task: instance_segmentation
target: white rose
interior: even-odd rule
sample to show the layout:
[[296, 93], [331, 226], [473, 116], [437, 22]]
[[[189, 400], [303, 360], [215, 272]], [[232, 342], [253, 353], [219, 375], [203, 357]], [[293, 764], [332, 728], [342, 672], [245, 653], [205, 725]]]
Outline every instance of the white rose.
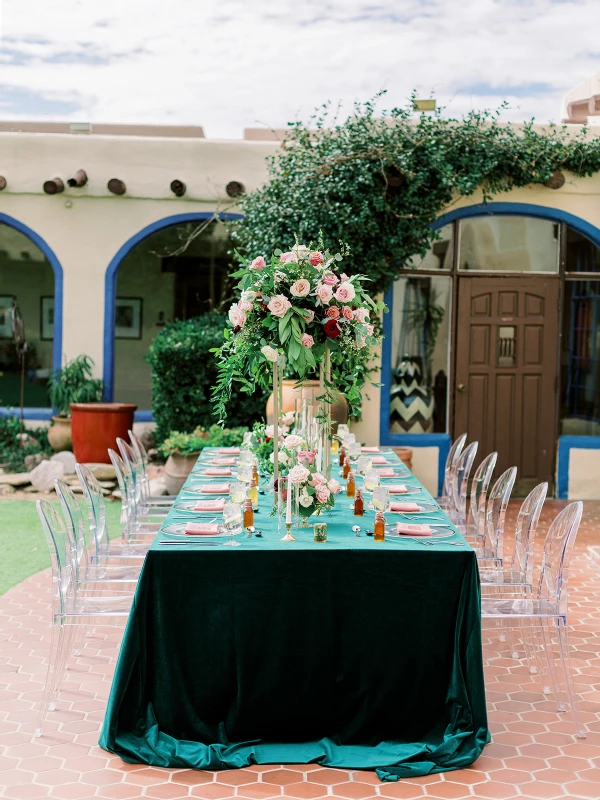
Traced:
[[284, 442], [284, 446], [289, 449], [294, 449], [301, 445], [303, 440], [300, 436], [291, 434], [285, 437]]
[[252, 303], [256, 298], [257, 294], [257, 292], [252, 290], [246, 290], [244, 291], [243, 291], [241, 296], [242, 300]]
[[276, 363], [278, 359], [278, 351], [270, 346], [266, 345], [261, 348], [261, 353], [264, 355], [265, 359], [273, 363]]
[[301, 494], [300, 498], [299, 499], [300, 504], [305, 508], [306, 508], [310, 507], [313, 503], [313, 499], [310, 495], [306, 494]]

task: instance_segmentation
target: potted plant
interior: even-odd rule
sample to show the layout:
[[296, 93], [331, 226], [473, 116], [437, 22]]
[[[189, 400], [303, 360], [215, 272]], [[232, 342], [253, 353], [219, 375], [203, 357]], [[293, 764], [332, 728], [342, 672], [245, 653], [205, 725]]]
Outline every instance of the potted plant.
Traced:
[[58, 413], [51, 418], [53, 423], [49, 430], [48, 437], [52, 449], [56, 451], [72, 450], [72, 435], [70, 407], [71, 403], [79, 403], [96, 402], [102, 400], [103, 382], [92, 377], [93, 361], [87, 356], [81, 355], [51, 373], [48, 383], [48, 387], [51, 405]]
[[200, 428], [192, 433], [182, 433], [178, 431], [171, 431], [168, 437], [158, 448], [161, 454], [167, 458], [165, 466], [165, 478], [168, 494], [175, 495], [179, 492], [192, 469], [202, 449], [208, 444], [209, 438], [207, 433]]

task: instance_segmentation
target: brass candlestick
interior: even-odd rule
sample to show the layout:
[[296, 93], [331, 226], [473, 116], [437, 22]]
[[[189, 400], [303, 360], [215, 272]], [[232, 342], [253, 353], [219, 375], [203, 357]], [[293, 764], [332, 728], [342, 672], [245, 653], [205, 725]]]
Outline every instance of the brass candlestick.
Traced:
[[281, 541], [296, 541], [296, 539], [291, 533], [292, 523], [285, 522], [286, 532], [286, 536], [282, 537]]

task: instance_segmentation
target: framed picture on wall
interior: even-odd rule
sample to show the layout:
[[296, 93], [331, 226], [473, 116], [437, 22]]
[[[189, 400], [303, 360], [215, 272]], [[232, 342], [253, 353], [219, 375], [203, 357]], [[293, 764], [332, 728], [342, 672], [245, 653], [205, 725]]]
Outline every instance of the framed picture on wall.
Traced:
[[14, 297], [13, 295], [0, 295], [0, 339], [7, 339], [12, 338], [12, 318], [11, 313]]
[[52, 340], [54, 337], [54, 296], [41, 296], [41, 303], [40, 336], [40, 340]]
[[142, 335], [142, 314], [143, 298], [121, 297], [116, 298], [115, 323], [115, 338], [122, 339], [141, 339]]

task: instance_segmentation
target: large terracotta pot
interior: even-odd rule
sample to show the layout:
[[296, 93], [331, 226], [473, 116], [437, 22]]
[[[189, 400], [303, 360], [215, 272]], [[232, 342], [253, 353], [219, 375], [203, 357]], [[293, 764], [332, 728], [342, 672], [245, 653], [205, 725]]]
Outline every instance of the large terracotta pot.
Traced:
[[178, 494], [194, 466], [199, 456], [199, 452], [183, 455], [175, 450], [168, 458], [165, 466], [164, 477], [167, 490], [167, 494], [174, 495]]
[[398, 456], [407, 467], [408, 469], [412, 471], [412, 458], [413, 452], [412, 448], [408, 447], [394, 447], [393, 449]]
[[95, 462], [100, 463], [110, 463], [107, 449], [117, 450], [116, 439], [121, 438], [128, 440], [128, 431], [132, 429], [136, 405], [123, 403], [74, 403], [70, 405], [73, 447], [74, 454], [79, 463]]
[[71, 419], [67, 417], [52, 416], [52, 424], [48, 430], [48, 441], [53, 450], [59, 452], [59, 451], [72, 450], [72, 440]]
[[[319, 387], [319, 381], [316, 380], [304, 382], [301, 387], [296, 385], [296, 381], [291, 379], [282, 380], [282, 413], [293, 412], [295, 409], [295, 401], [310, 396], [316, 405], [316, 398], [320, 394]], [[347, 423], [348, 419], [348, 413], [347, 402], [341, 393], [336, 393], [336, 399], [331, 407], [332, 421], [339, 423]], [[266, 412], [268, 424], [273, 424], [273, 395], [271, 394], [267, 401]]]

